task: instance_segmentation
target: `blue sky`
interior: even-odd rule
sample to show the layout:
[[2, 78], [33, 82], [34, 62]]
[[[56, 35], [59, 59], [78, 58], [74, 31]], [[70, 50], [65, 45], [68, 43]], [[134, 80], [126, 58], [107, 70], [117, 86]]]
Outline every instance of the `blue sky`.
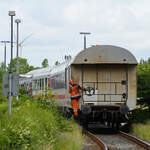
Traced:
[[[23, 44], [22, 49], [20, 53], [21, 56], [27, 58], [30, 65], [41, 66], [42, 61], [45, 57], [49, 60], [49, 65], [53, 65], [57, 60], [61, 62], [64, 61], [65, 54], [74, 56], [83, 49], [83, 36], [78, 33], [82, 31], [92, 32], [87, 38], [87, 47], [95, 44], [106, 45], [113, 45], [120, 46], [129, 50], [133, 53], [138, 60], [141, 58], [146, 59], [150, 56], [149, 48], [150, 50], [150, 10], [149, 8], [150, 4], [150, 0], [125, 0], [127, 1], [119, 0], [52, 0], [5, 0], [0, 0], [0, 40], [10, 40], [10, 18], [7, 11], [12, 10], [16, 11], [16, 15], [13, 19], [19, 18], [23, 21], [20, 25], [20, 42], [29, 35], [32, 34]], [[4, 44], [0, 43], [0, 63], [4, 60], [4, 54], [3, 45]], [[8, 44], [7, 49], [7, 63], [11, 62], [10, 61], [10, 47]], [[16, 24], [14, 24], [14, 39], [16, 39]], [[14, 56], [16, 56], [16, 47], [14, 44]]]

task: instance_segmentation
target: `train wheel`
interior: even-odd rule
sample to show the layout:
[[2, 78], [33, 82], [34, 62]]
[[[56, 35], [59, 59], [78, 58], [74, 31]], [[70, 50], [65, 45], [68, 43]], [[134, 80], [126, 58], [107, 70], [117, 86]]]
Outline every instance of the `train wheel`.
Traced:
[[107, 127], [110, 127], [111, 124], [109, 120], [107, 123]]
[[120, 123], [118, 122], [116, 122], [116, 131], [119, 131], [120, 129]]
[[88, 121], [87, 116], [84, 116], [83, 119], [83, 124], [82, 124], [84, 129], [87, 130], [88, 128]]
[[67, 108], [65, 108], [63, 112], [63, 114], [64, 118], [68, 119], [71, 118], [72, 114], [70, 110]]
[[111, 128], [114, 129], [114, 122], [111, 123]]

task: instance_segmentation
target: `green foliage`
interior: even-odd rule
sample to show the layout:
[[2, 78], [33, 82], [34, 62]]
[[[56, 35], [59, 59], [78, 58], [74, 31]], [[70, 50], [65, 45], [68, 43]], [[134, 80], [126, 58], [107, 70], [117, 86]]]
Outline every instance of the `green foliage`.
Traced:
[[5, 102], [3, 101], [7, 101], [7, 98], [3, 96], [2, 95], [2, 76], [4, 72], [0, 70], [0, 103]]
[[132, 134], [141, 138], [142, 139], [146, 140], [150, 142], [150, 120], [148, 121], [144, 124], [138, 123], [140, 124], [133, 124], [132, 129]]
[[[75, 125], [74, 121], [68, 121], [64, 120], [61, 114], [57, 111], [56, 106], [57, 108], [57, 102], [56, 104], [57, 99], [53, 95], [53, 91], [47, 89], [45, 93], [41, 93], [37, 98], [33, 98], [29, 97], [23, 87], [20, 87], [19, 92], [19, 101], [13, 96], [12, 103], [12, 109], [11, 120], [9, 119], [8, 114], [8, 101], [4, 96], [3, 98], [1, 89], [2, 81], [2, 75], [4, 72], [0, 69], [0, 149], [5, 150], [43, 150], [47, 149], [52, 150], [79, 150], [82, 142], [82, 138], [81, 129]], [[29, 66], [26, 60], [22, 60], [24, 65], [21, 65], [20, 72], [23, 73], [27, 72], [34, 68], [33, 66]], [[16, 60], [14, 59], [13, 70], [15, 73], [15, 64]], [[21, 71], [22, 68], [25, 71]]]
[[42, 67], [44, 68], [49, 66], [48, 63], [48, 59], [45, 58], [42, 63]]
[[58, 62], [57, 60], [55, 63], [56, 66], [60, 64], [59, 60]]
[[[58, 129], [58, 126], [54, 116], [52, 114], [41, 108], [37, 108], [36, 104], [28, 101], [24, 105], [19, 107], [15, 107], [12, 112], [12, 116], [10, 121], [7, 114], [5, 114], [5, 121], [4, 119], [2, 124], [1, 122], [1, 126], [3, 130], [0, 131], [1, 135], [5, 135], [9, 140], [0, 144], [3, 147], [8, 144], [10, 149], [37, 149], [46, 149], [49, 144], [53, 144], [54, 143], [55, 133]], [[4, 137], [0, 137], [2, 140], [3, 138]]]
[[143, 123], [147, 122], [150, 118], [150, 114], [147, 109], [138, 109], [134, 112], [133, 116], [132, 121], [138, 123]]
[[43, 108], [47, 110], [50, 110], [55, 111], [57, 106], [56, 99], [57, 99], [56, 96], [53, 96], [57, 94], [56, 92], [54, 95], [52, 89], [46, 89], [46, 92], [45, 93], [41, 92], [40, 93], [38, 97], [36, 97], [38, 105]]
[[[30, 66], [28, 63], [26, 58], [19, 58], [21, 57], [18, 58], [19, 62], [19, 70], [20, 74], [24, 74], [30, 71], [37, 69], [38, 68], [33, 67], [35, 66]], [[13, 73], [16, 73], [17, 64], [16, 63], [16, 58], [14, 58], [12, 62], [13, 69]], [[8, 70], [10, 70], [10, 64], [8, 64]]]
[[2, 83], [2, 76], [3, 72], [1, 70], [0, 72], [0, 83]]
[[8, 104], [6, 103], [2, 103], [4, 104], [0, 104], [0, 120], [2, 120], [4, 114], [7, 112], [8, 108]]
[[[12, 103], [12, 111], [11, 120], [9, 119], [8, 114], [8, 106], [7, 102], [0, 104], [0, 149], [17, 150], [15, 149], [22, 150], [43, 150], [47, 149], [54, 150], [78, 150], [81, 145], [81, 129], [75, 125], [73, 121], [65, 121], [58, 111], [56, 109], [57, 105], [53, 96], [52, 90], [47, 90], [45, 94], [41, 92], [40, 96], [35, 99], [29, 97], [25, 94], [23, 89], [21, 89], [22, 94], [17, 101], [14, 97]], [[67, 141], [67, 146], [66, 144]]]
[[134, 116], [132, 120], [134, 122], [131, 127], [132, 127], [131, 129], [131, 133], [137, 136], [138, 136], [143, 139], [146, 140], [150, 141], [150, 113], [146, 110], [148, 109], [138, 109], [134, 114]]
[[138, 74], [137, 83], [138, 87], [137, 85], [138, 89], [137, 87], [138, 93], [137, 92], [138, 96], [138, 97], [142, 97], [146, 103], [150, 105], [150, 57], [147, 61], [141, 60], [139, 64], [138, 65]]
[[5, 71], [5, 64], [3, 63], [0, 64], [0, 69], [1, 71]]
[[[81, 128], [73, 123], [69, 122], [71, 127], [72, 127], [72, 131], [70, 132], [60, 133], [57, 138], [57, 143], [60, 143], [56, 145], [55, 150], [77, 150], [81, 149], [83, 141], [81, 133], [82, 133], [81, 130]], [[70, 140], [71, 138], [71, 142]]]
[[27, 94], [25, 88], [22, 86], [20, 86], [19, 89], [19, 96], [22, 97], [22, 96]]
[[2, 83], [2, 76], [5, 71], [4, 72], [3, 67], [2, 69], [0, 65], [0, 83]]

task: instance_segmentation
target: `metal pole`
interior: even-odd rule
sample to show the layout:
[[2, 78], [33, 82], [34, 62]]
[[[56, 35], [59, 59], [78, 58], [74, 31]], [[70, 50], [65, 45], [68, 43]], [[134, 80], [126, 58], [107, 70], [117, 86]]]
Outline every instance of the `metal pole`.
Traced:
[[16, 62], [16, 66], [17, 64], [16, 69], [16, 73], [19, 74], [19, 23], [21, 23], [21, 20], [20, 19], [16, 19], [15, 21], [17, 24], [17, 51], [16, 58], [17, 56]]
[[1, 41], [1, 43], [4, 43], [4, 71], [6, 71], [6, 44], [11, 42], [9, 41]]
[[11, 16], [11, 57], [10, 64], [9, 79], [9, 109], [8, 107], [9, 111], [8, 109], [9, 117], [11, 120], [11, 103], [12, 89], [12, 80], [11, 82], [12, 78], [13, 68], [12, 69], [13, 65], [12, 62], [13, 64], [13, 16], [15, 16], [15, 11], [9, 11], [9, 16]]
[[[15, 21], [17, 24], [17, 49], [16, 62], [16, 73], [19, 74], [19, 23], [22, 21], [20, 19], [16, 19]], [[17, 99], [18, 101], [18, 96], [16, 97]]]
[[86, 35], [92, 34], [89, 32], [81, 32], [79, 33], [84, 35], [84, 51], [86, 48]]
[[4, 69], [6, 72], [6, 44], [5, 42], [4, 54], [4, 66], [5, 64]]
[[17, 66], [16, 73], [19, 74], [19, 67], [18, 54], [18, 40], [19, 36], [18, 29], [19, 24], [17, 22]]
[[12, 63], [13, 59], [13, 16], [11, 16], [11, 57], [10, 66], [9, 79], [9, 117], [11, 120], [11, 102], [12, 88], [11, 82], [13, 69], [12, 66], [13, 68], [12, 64], [13, 65]]
[[86, 48], [86, 36], [84, 34], [84, 51]]
[[14, 72], [13, 71], [13, 16], [11, 16], [11, 56], [10, 69], [10, 73]]
[[9, 107], [8, 105], [9, 109], [8, 107], [9, 118], [11, 119], [11, 94], [12, 96], [11, 91], [11, 85], [12, 87], [11, 83], [11, 79], [12, 75], [13, 74], [9, 73]]

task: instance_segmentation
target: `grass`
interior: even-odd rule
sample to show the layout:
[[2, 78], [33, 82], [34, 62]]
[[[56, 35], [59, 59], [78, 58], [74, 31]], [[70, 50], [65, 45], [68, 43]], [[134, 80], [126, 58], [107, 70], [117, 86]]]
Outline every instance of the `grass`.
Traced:
[[147, 111], [147, 109], [139, 109], [135, 112], [134, 116], [133, 121], [134, 122], [131, 127], [131, 132], [132, 134], [141, 138], [145, 140], [150, 142], [150, 112]]
[[[82, 146], [82, 141], [83, 141], [81, 132], [81, 128], [78, 126], [74, 124], [72, 124], [72, 130], [73, 128], [72, 132], [67, 132], [59, 134], [57, 138], [59, 145], [56, 146], [56, 150], [78, 150], [76, 149], [80, 150]], [[71, 143], [70, 141], [71, 138]]]
[[[0, 142], [1, 147], [5, 147], [5, 145], [9, 146], [9, 148], [14, 149], [26, 149], [30, 147], [30, 148], [35, 149], [46, 149], [45, 145], [49, 145], [49, 144], [53, 145], [53, 142], [52, 142], [55, 137], [55, 133], [57, 132], [58, 128], [57, 122], [52, 113], [47, 112], [47, 111], [40, 108], [37, 108], [34, 104], [30, 104], [30, 106], [26, 105], [17, 107], [13, 109], [12, 110], [11, 120], [10, 121], [7, 113], [5, 113], [3, 117], [2, 116], [0, 134], [4, 136], [1, 136], [0, 137], [0, 141], [2, 141], [1, 144]], [[4, 137], [7, 137], [7, 141], [3, 141]]]
[[80, 150], [82, 146], [82, 136], [80, 127], [76, 125], [74, 121], [72, 120], [64, 120], [62, 116], [53, 108], [54, 109], [43, 109], [46, 107], [41, 107], [38, 103], [28, 99], [26, 95], [25, 98], [26, 100], [22, 101], [13, 100], [12, 107], [12, 111], [11, 120], [9, 119], [8, 114], [8, 103], [4, 102], [0, 104], [0, 149], [17, 150]]
[[134, 124], [132, 125], [132, 129], [131, 133], [134, 135], [139, 137], [145, 140], [150, 142], [150, 120], [145, 123], [143, 125], [142, 123]]
[[2, 119], [4, 114], [8, 111], [8, 104], [7, 103], [4, 103], [0, 104], [0, 121]]
[[[82, 147], [82, 135], [81, 128], [73, 120], [65, 120], [61, 115], [56, 109], [56, 105], [55, 101], [52, 96], [52, 90], [46, 92], [49, 94], [45, 97], [41, 92], [39, 97], [35, 100], [28, 97], [25, 93], [24, 89], [20, 88], [19, 98], [18, 102], [15, 98], [12, 101], [12, 109], [11, 120], [9, 119], [8, 114], [8, 99], [2, 96], [2, 74], [0, 71], [0, 150], [80, 150]], [[48, 103], [45, 99], [48, 99], [52, 102]]]

